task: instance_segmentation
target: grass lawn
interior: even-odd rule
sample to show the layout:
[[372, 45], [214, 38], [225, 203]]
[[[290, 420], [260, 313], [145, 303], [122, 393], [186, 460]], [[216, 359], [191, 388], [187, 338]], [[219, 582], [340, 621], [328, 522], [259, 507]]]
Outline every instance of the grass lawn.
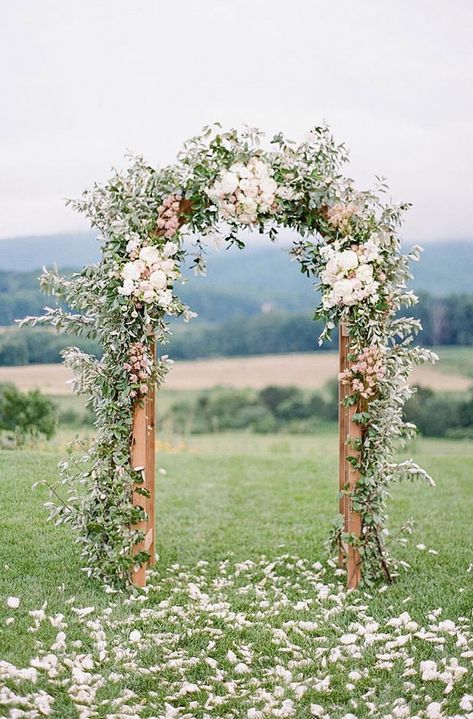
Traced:
[[[56, 476], [57, 450], [0, 452], [0, 516], [3, 554], [0, 581], [1, 659], [15, 666], [0, 664], [0, 716], [22, 717], [51, 716], [56, 718], [193, 717], [347, 717], [471, 717], [467, 695], [473, 694], [473, 606], [471, 517], [473, 513], [473, 444], [464, 442], [422, 440], [409, 449], [438, 482], [435, 489], [414, 485], [396, 487], [391, 505], [393, 528], [412, 516], [416, 523], [415, 535], [397, 552], [412, 565], [384, 592], [344, 594], [342, 577], [316, 562], [325, 562], [323, 543], [336, 510], [337, 438], [332, 431], [313, 437], [282, 435], [228, 435], [193, 437], [184, 451], [160, 451], [157, 499], [159, 560], [149, 593], [128, 598], [108, 593], [81, 573], [78, 551], [67, 528], [51, 527], [41, 504], [48, 498], [46, 489], [31, 490], [32, 482]], [[36, 657], [37, 676], [17, 674]], [[18, 609], [7, 608], [8, 596], [20, 597]], [[435, 669], [420, 663], [436, 661]], [[450, 663], [455, 658], [465, 673]]]

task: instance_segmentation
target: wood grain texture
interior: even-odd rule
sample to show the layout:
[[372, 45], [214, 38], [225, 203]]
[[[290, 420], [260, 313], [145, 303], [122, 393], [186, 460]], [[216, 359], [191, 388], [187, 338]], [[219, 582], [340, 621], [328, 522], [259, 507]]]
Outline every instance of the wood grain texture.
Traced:
[[[360, 451], [354, 448], [351, 443], [362, 438], [362, 427], [353, 421], [353, 415], [358, 411], [356, 406], [345, 407], [342, 403], [349, 393], [349, 385], [339, 382], [339, 488], [340, 492], [339, 511], [343, 517], [344, 531], [357, 537], [361, 536], [362, 527], [360, 514], [354, 511], [351, 496], [356, 488], [356, 484], [359, 478], [359, 473], [346, 458], [350, 457], [359, 457]], [[358, 549], [349, 543], [342, 543], [339, 550], [339, 564], [347, 569], [347, 589], [355, 589], [361, 581], [361, 559]], [[343, 372], [350, 367], [349, 353], [350, 355], [348, 329], [342, 324], [340, 328], [339, 353], [339, 371]]]
[[[142, 402], [136, 404], [133, 413], [133, 421], [131, 445], [131, 461], [133, 469], [142, 473], [143, 483], [137, 483], [133, 489], [133, 505], [141, 507], [146, 513], [147, 519], [136, 525], [135, 529], [143, 533], [144, 539], [133, 547], [134, 555], [144, 550], [150, 554], [149, 562], [143, 564], [133, 572], [131, 580], [137, 586], [142, 587], [146, 586], [146, 569], [155, 564], [155, 419], [156, 387], [154, 383], [148, 388], [148, 393]], [[140, 487], [148, 490], [149, 496], [145, 496], [137, 491]], [[150, 350], [154, 357], [155, 351], [155, 345], [152, 341]]]

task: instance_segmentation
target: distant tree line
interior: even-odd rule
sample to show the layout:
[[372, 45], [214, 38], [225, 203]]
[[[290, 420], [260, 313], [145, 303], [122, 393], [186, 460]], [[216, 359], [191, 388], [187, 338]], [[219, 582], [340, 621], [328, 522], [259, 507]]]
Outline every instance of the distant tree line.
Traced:
[[20, 329], [12, 328], [0, 332], [0, 366], [16, 366], [30, 364], [53, 364], [62, 362], [61, 350], [72, 345], [78, 346], [86, 352], [100, 356], [101, 352], [100, 346], [95, 342], [63, 334], [58, 334], [49, 330], [24, 328]]
[[[175, 401], [161, 421], [167, 430], [176, 434], [193, 434], [244, 430], [260, 433], [284, 432], [305, 433], [316, 431], [328, 423], [336, 423], [338, 416], [338, 387], [336, 381], [330, 381], [322, 392], [308, 392], [295, 387], [268, 386], [260, 391], [223, 388], [217, 388], [203, 392], [196, 397]], [[406, 419], [416, 424], [421, 435], [428, 437], [473, 438], [473, 392], [465, 396], [435, 392], [428, 388], [421, 387], [407, 403], [405, 409]]]
[[[175, 359], [191, 359], [222, 356], [239, 356], [301, 352], [332, 349], [337, 346], [337, 331], [333, 336], [333, 341], [318, 348], [317, 339], [323, 325], [306, 315], [271, 312], [250, 317], [238, 316], [218, 324], [195, 321], [185, 325], [174, 322], [174, 333], [164, 351]], [[427, 346], [454, 345], [473, 346], [473, 295], [455, 295], [443, 299], [424, 297], [420, 304], [412, 308], [412, 314], [420, 318], [424, 327], [418, 341]], [[74, 344], [85, 351], [100, 356], [100, 348], [95, 342], [58, 334], [48, 330], [11, 328], [0, 331], [0, 366], [46, 363], [56, 363], [61, 361], [61, 349]]]

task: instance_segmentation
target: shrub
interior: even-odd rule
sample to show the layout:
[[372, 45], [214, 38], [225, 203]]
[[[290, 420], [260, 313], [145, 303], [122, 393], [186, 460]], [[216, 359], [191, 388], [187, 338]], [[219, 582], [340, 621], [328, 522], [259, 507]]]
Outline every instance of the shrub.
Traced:
[[49, 439], [54, 435], [56, 428], [56, 410], [52, 401], [41, 394], [37, 389], [24, 393], [18, 390], [13, 384], [2, 384], [0, 388], [0, 429], [13, 434], [17, 446], [21, 446], [29, 439], [35, 439], [42, 437]]

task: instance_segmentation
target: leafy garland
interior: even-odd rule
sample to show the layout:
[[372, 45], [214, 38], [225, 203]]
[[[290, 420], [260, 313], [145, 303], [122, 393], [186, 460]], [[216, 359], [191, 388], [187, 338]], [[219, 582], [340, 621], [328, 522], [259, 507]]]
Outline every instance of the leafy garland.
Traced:
[[127, 584], [132, 566], [148, 559], [146, 552], [134, 555], [133, 548], [144, 538], [134, 525], [144, 518], [142, 509], [132, 506], [132, 487], [142, 479], [129, 465], [132, 407], [147, 394], [151, 381], [161, 385], [171, 364], [165, 355], [155, 361], [150, 352], [151, 330], [159, 347], [165, 344], [170, 332], [167, 317], [183, 316], [186, 321], [193, 315], [174, 292], [187, 251], [186, 235], [194, 239], [193, 263], [197, 271], [205, 271], [205, 243], [213, 236], [223, 234], [225, 243], [245, 246], [238, 234], [242, 229], [257, 229], [275, 239], [279, 228], [290, 228], [299, 234], [290, 252], [300, 263], [303, 272], [318, 279], [321, 301], [314, 314], [326, 324], [319, 342], [327, 339], [338, 322], [348, 327], [352, 367], [341, 378], [350, 387], [345, 403], [356, 406], [355, 421], [362, 426], [362, 439], [358, 441], [359, 457], [348, 458], [361, 473], [353, 498], [353, 508], [361, 514], [362, 536], [347, 536], [340, 520], [331, 537], [336, 545], [357, 545], [363, 562], [363, 579], [366, 585], [379, 579], [390, 580], [397, 565], [386, 550], [386, 500], [391, 481], [431, 477], [411, 460], [399, 463], [394, 460], [398, 439], [414, 437], [416, 427], [403, 421], [403, 405], [412, 393], [407, 380], [412, 366], [436, 358], [432, 353], [412, 344], [421, 324], [415, 319], [396, 316], [399, 309], [418, 300], [405, 286], [410, 277], [408, 259], [418, 260], [419, 248], [408, 257], [401, 254], [398, 231], [405, 206], [394, 206], [380, 200], [386, 186], [381, 184], [377, 193], [359, 192], [339, 173], [348, 156], [343, 145], [336, 145], [327, 127], [315, 127], [300, 145], [279, 134], [272, 138], [269, 149], [260, 149], [261, 133], [253, 129], [222, 133], [216, 125], [186, 143], [175, 164], [158, 170], [147, 165], [141, 157], [132, 158], [125, 173], [115, 173], [107, 184], [85, 192], [80, 200], [70, 203], [101, 232], [102, 261], [66, 278], [53, 271], [45, 271], [41, 279], [42, 290], [63, 299], [77, 314], [47, 307], [43, 317], [26, 319], [27, 324], [49, 323], [58, 330], [97, 339], [104, 347], [101, 361], [73, 347], [64, 352], [65, 364], [75, 372], [74, 391], [86, 396], [96, 415], [96, 437], [90, 446], [71, 447], [67, 458], [60, 463], [62, 491], [66, 499], [49, 503], [51, 517], [59, 524], [70, 522], [76, 531], [88, 574], [115, 584]]

